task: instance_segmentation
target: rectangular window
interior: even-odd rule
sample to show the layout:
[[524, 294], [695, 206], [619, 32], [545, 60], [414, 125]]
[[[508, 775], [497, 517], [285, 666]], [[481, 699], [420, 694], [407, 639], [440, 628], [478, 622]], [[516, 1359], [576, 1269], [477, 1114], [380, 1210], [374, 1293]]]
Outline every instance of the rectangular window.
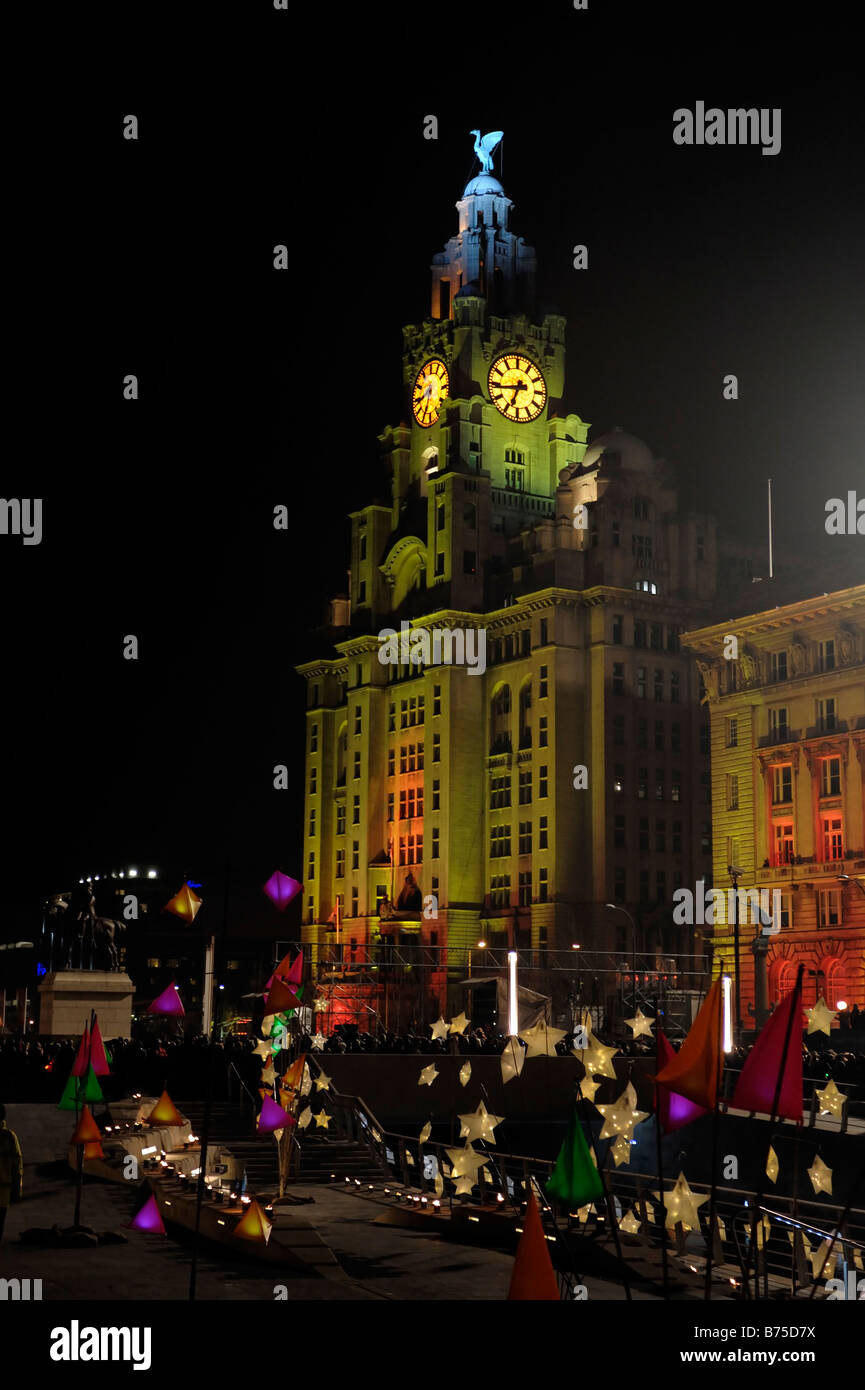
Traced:
[[539, 747], [548, 747], [548, 716], [541, 716], [539, 720]]
[[357, 918], [359, 911], [359, 891], [357, 886], [353, 886], [351, 892], [351, 907], [349, 915], [353, 918]]
[[655, 825], [655, 847], [656, 853], [666, 853], [666, 822], [664, 819], [656, 818]]
[[356, 825], [360, 823], [360, 795], [353, 795], [352, 813], [352, 824]]
[[539, 678], [539, 699], [547, 698], [548, 694], [548, 667], [541, 664]]
[[344, 803], [340, 802], [337, 807], [337, 822], [336, 831], [337, 835], [341, 835], [345, 834], [346, 828], [346, 808]]
[[621, 645], [623, 640], [623, 615], [613, 615], [612, 626], [612, 644]]
[[433, 739], [433, 752], [432, 759], [433, 763], [437, 763], [441, 761], [440, 738], [439, 734], [434, 734]]
[[780, 900], [780, 918], [779, 925], [784, 929], [792, 927], [792, 894], [788, 893], [782, 893]]
[[637, 748], [640, 750], [648, 750], [648, 720], [644, 718], [637, 718]]
[[612, 691], [613, 695], [624, 695], [625, 691], [624, 678], [624, 663], [614, 661], [612, 671]]
[[440, 810], [440, 780], [434, 779], [432, 786], [432, 810], [436, 811]]
[[653, 689], [654, 693], [653, 697], [655, 701], [663, 701], [664, 697], [664, 675], [663, 670], [655, 668], [654, 672]]
[[307, 878], [310, 882], [314, 880], [315, 874], [315, 857], [314, 853], [310, 853], [308, 857], [308, 867]]
[[819, 643], [818, 652], [818, 668], [819, 672], [827, 672], [835, 669], [835, 643], [834, 639], [829, 639]]
[[641, 648], [646, 648], [646, 623], [641, 620], [635, 620], [634, 624], [633, 643], [634, 647]]
[[362, 711], [361, 706], [355, 706], [354, 711], [354, 734], [359, 736], [362, 732]]
[[528, 822], [519, 822], [519, 854], [530, 854], [532, 851], [532, 825], [530, 821]]
[[525, 907], [531, 905], [531, 870], [519, 872], [518, 881], [519, 884], [518, 895], [519, 906]]
[[548, 619], [544, 618], [540, 620], [540, 646], [547, 645], [548, 641]]
[[656, 769], [655, 774], [655, 799], [663, 801], [665, 798], [665, 775], [663, 769]]
[[681, 775], [680, 771], [674, 769], [672, 773], [671, 788], [671, 800], [678, 803], [681, 799]]
[[669, 626], [667, 629], [667, 651], [673, 653], [680, 651], [680, 635], [681, 629], [676, 626]]
[[431, 856], [434, 860], [439, 858], [440, 842], [440, 834], [439, 827], [433, 827], [432, 832], [432, 841]]
[[316, 810], [310, 807], [308, 823], [308, 837], [314, 837], [316, 826]]
[[463, 570], [464, 574], [476, 574], [476, 552], [472, 550], [464, 550], [463, 557]]
[[671, 735], [670, 744], [671, 752], [678, 753], [681, 751], [681, 725], [677, 722], [673, 722], [671, 726]]
[[652, 537], [649, 535], [644, 535], [632, 534], [632, 555], [638, 559], [647, 560], [652, 558]]
[[317, 790], [317, 768], [313, 766], [310, 770], [309, 789], [309, 793], [312, 795], [316, 794]]
[[665, 727], [663, 721], [656, 720], [655, 724], [654, 745], [655, 751], [664, 751], [665, 743]]
[[345, 871], [345, 849], [339, 849], [336, 853], [336, 866], [335, 875], [338, 879], [344, 877]]
[[387, 776], [391, 777], [395, 776], [395, 749], [389, 747], [387, 757]]
[[434, 685], [433, 690], [433, 716], [439, 716], [441, 713], [441, 685]]
[[352, 870], [357, 870], [359, 867], [359, 841], [352, 841], [352, 859], [351, 866]]
[[771, 681], [776, 682], [786, 680], [788, 675], [787, 654], [785, 651], [771, 653], [770, 659]]
[[354, 752], [353, 775], [354, 780], [360, 779], [361, 775], [361, 756], [360, 752]]
[[310, 736], [310, 752], [313, 753], [317, 751], [318, 745], [318, 724], [312, 724]]
[[680, 673], [677, 671], [673, 671], [670, 676], [670, 702], [676, 704], [680, 703], [680, 694], [681, 686]]
[[539, 797], [544, 798], [548, 796], [548, 765], [542, 765], [539, 770]]
[[726, 719], [726, 747], [738, 747], [738, 719], [733, 717]]
[[672, 823], [672, 849], [674, 853], [682, 853], [682, 821], [675, 819]]
[[529, 769], [519, 771], [519, 780], [518, 797], [520, 805], [530, 804], [532, 800], [532, 771]]
[[820, 889], [819, 894], [819, 925], [823, 927], [838, 926], [841, 922], [841, 895], [839, 889]]
[[436, 577], [440, 577], [444, 575], [445, 569], [445, 557], [443, 551], [437, 551], [435, 559], [435, 573]]
[[661, 624], [654, 622], [650, 624], [650, 649], [656, 651], [661, 651], [663, 648], [663, 629]]
[[358, 603], [362, 604], [366, 602], [366, 580], [359, 580]]
[[622, 793], [624, 789], [625, 769], [623, 764], [614, 764], [614, 777], [613, 786], [614, 792], [618, 794]]
[[639, 831], [638, 838], [639, 850], [641, 854], [649, 852], [649, 821], [647, 817], [641, 817], [638, 823]]
[[789, 736], [788, 713], [787, 707], [769, 709], [769, 736], [774, 741], [787, 741]]
[[841, 758], [832, 756], [821, 761], [821, 797], [840, 796], [841, 788]]
[[772, 770], [772, 798], [773, 804], [782, 804], [792, 801], [792, 765], [775, 765]]
[[493, 826], [490, 832], [490, 857], [500, 857], [511, 856], [511, 825]]
[[539, 869], [538, 878], [538, 901], [545, 904], [548, 900], [548, 870], [545, 866]]
[[739, 779], [738, 774], [728, 774], [726, 778], [726, 806], [728, 811], [739, 810]]
[[539, 849], [548, 849], [548, 816], [541, 816], [539, 820]]
[[648, 869], [640, 869], [639, 874], [639, 900], [641, 905], [648, 905], [650, 901], [650, 881]]
[[837, 727], [837, 709], [835, 697], [817, 701], [817, 725], [819, 733], [834, 732]]
[[777, 867], [792, 863], [794, 858], [794, 849], [793, 826], [792, 822], [775, 822], [773, 826], [774, 846], [774, 866]]
[[388, 708], [388, 732], [394, 732], [396, 727], [395, 722], [395, 704], [391, 703]]
[[638, 768], [637, 799], [647, 799], [648, 795], [648, 769], [644, 767]]
[[616, 865], [614, 868], [614, 901], [617, 903], [626, 903], [626, 870], [624, 866]]
[[510, 774], [492, 777], [490, 785], [490, 809], [506, 807], [511, 805], [511, 783]]
[[625, 720], [624, 715], [615, 715], [613, 722], [613, 740], [614, 746], [625, 746]]
[[824, 861], [838, 861], [844, 858], [842, 817], [838, 816], [827, 816], [822, 819], [822, 844], [823, 852], [822, 857]]
[[395, 801], [393, 791], [387, 794], [387, 818], [388, 822], [393, 822], [394, 818], [394, 809]]
[[625, 816], [623, 814], [614, 816], [614, 848], [619, 848], [623, 849], [626, 847], [625, 838]]
[[647, 699], [647, 668], [640, 666], [636, 668], [636, 692], [637, 698], [643, 699]]

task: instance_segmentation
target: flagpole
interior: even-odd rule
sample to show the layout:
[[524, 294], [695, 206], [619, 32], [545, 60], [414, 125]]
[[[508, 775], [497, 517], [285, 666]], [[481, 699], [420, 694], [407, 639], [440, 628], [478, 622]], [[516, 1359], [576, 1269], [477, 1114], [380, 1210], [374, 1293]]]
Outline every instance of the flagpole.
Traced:
[[[668, 1267], [664, 1194], [664, 1182], [662, 1156], [660, 1100], [660, 1087], [655, 1083], [656, 1148], [659, 1184], [661, 1234], [662, 1272], [664, 1296], [665, 1300], [669, 1298], [668, 1283]], [[653, 1006], [655, 1018], [655, 1061], [656, 1075], [661, 1069], [658, 1000], [656, 995], [653, 999]]]
[[704, 1301], [711, 1301], [711, 1281], [713, 1262], [716, 1214], [717, 1177], [719, 1156], [720, 1104], [723, 1082], [724, 1058], [724, 1011], [723, 1006], [719, 1010], [718, 1026], [719, 1030], [718, 1049], [718, 1063], [715, 1102], [713, 1110], [712, 1135], [712, 1159], [710, 1197], [704, 1296]]
[[[622, 1250], [618, 1225], [615, 1213], [615, 1202], [598, 1158], [598, 1153], [591, 1127], [591, 1123], [584, 1109], [582, 1119], [588, 1131], [589, 1139], [603, 1190], [608, 1218], [611, 1224], [613, 1238], [618, 1258], [621, 1264], [625, 1266]], [[630, 1282], [623, 1274], [623, 1282], [627, 1302], [632, 1301]], [[588, 1105], [587, 1098], [582, 1095], [581, 1082], [577, 1081], [577, 1088], [580, 1103], [584, 1106]]]
[[744, 1281], [746, 1289], [750, 1270], [751, 1257], [754, 1256], [755, 1276], [755, 1297], [759, 1299], [759, 1261], [757, 1257], [757, 1230], [762, 1228], [761, 1206], [764, 1195], [764, 1181], [773, 1139], [794, 1019], [798, 1012], [800, 1033], [801, 1031], [801, 999], [804, 965], [799, 964], [793, 993], [799, 997], [798, 1008], [794, 999], [787, 1022], [780, 1064], [776, 1080], [769, 1126], [769, 1135], [765, 1160], [758, 1173], [755, 1197], [755, 1209], [751, 1221], [752, 1235], [751, 1246], [747, 1255]]
[[[83, 1183], [83, 1167], [84, 1145], [80, 1143], [76, 1145], [77, 1151], [76, 1188], [73, 1229], [79, 1229]], [[87, 1081], [92, 1060], [92, 1027], [95, 1014], [91, 1009], [90, 1030], [88, 1037], [87, 1056], [84, 1071], [84, 1078], [83, 1095], [86, 1096]], [[76, 1077], [75, 1101], [76, 1130], [78, 1123], [78, 1098], [81, 1079]], [[85, 1102], [82, 1098], [82, 1107]]]

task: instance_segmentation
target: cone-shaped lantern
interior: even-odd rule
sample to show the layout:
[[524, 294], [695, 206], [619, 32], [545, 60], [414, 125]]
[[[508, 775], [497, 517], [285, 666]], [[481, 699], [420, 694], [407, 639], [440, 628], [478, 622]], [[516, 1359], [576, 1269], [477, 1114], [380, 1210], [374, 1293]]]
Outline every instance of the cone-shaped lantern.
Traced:
[[718, 1091], [721, 1057], [721, 1023], [722, 983], [720, 978], [714, 982], [681, 1047], [674, 1059], [661, 1068], [654, 1080], [706, 1109], [714, 1109]]
[[[669, 1134], [679, 1129], [710, 1112], [704, 1107], [698, 1105], [664, 1086], [655, 1086], [656, 1100], [655, 1108], [659, 1118], [662, 1134]], [[665, 1068], [677, 1055], [668, 1039], [659, 1028], [657, 1039], [661, 1069]]]
[[69, 1143], [84, 1144], [94, 1141], [99, 1142], [101, 1137], [99, 1129], [88, 1106], [85, 1104]]
[[109, 1061], [103, 1043], [98, 1023], [98, 1019], [94, 1017], [90, 1043], [90, 1059], [94, 1072], [98, 1076], [105, 1076], [110, 1075]]
[[267, 1243], [271, 1232], [272, 1224], [265, 1215], [263, 1210], [257, 1201], [253, 1200], [249, 1205], [234, 1230], [233, 1235], [239, 1238]]
[[101, 1088], [91, 1066], [83, 1080], [70, 1074], [57, 1108], [63, 1110], [74, 1111], [80, 1108], [85, 1102], [90, 1104], [102, 1102], [104, 1098]]
[[523, 1228], [516, 1254], [508, 1296], [508, 1300], [560, 1301], [560, 1297], [557, 1283], [533, 1190], [530, 1188]]
[[194, 921], [196, 915], [201, 905], [202, 901], [192, 890], [186, 882], [179, 891], [165, 906], [163, 910], [169, 912], [190, 923]]
[[261, 1111], [258, 1118], [257, 1129], [260, 1134], [268, 1134], [291, 1126], [296, 1123], [294, 1117], [288, 1113], [266, 1094], [263, 1099]]
[[146, 1118], [146, 1123], [157, 1126], [182, 1126], [184, 1122], [183, 1118], [178, 1112], [166, 1090], [164, 1090], [154, 1109]]
[[90, 1044], [88, 1027], [85, 1025], [74, 1064], [71, 1070], [70, 1075], [74, 1077], [82, 1077], [86, 1075], [90, 1059]]
[[547, 1193], [573, 1209], [604, 1196], [603, 1184], [594, 1162], [575, 1109], [572, 1113], [567, 1135], [557, 1158], [553, 1172], [546, 1186]]
[[185, 1016], [185, 1011], [176, 986], [173, 982], [155, 999], [146, 1010], [147, 1014], [156, 1014], [174, 1016]]
[[279, 1013], [299, 1008], [301, 1004], [293, 990], [281, 979], [275, 976], [264, 1006], [265, 1013]]
[[293, 899], [302, 889], [302, 883], [276, 870], [263, 886], [263, 891], [280, 911], [284, 910]]
[[100, 1141], [89, 1141], [84, 1143], [84, 1151], [83, 1156], [84, 1160], [104, 1158], [104, 1151]]
[[155, 1196], [151, 1195], [137, 1213], [128, 1224], [129, 1229], [137, 1230], [152, 1233], [167, 1234], [159, 1211]]

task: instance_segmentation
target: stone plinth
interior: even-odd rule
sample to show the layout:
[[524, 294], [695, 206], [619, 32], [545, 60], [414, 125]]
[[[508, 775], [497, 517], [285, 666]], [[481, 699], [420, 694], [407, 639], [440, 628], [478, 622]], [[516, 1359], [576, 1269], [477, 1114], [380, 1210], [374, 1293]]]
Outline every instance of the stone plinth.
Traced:
[[61, 1036], [80, 1035], [93, 1009], [98, 1015], [100, 1032], [104, 1038], [129, 1038], [134, 985], [125, 971], [118, 972], [70, 970], [48, 974], [39, 986], [40, 1002], [39, 1036]]

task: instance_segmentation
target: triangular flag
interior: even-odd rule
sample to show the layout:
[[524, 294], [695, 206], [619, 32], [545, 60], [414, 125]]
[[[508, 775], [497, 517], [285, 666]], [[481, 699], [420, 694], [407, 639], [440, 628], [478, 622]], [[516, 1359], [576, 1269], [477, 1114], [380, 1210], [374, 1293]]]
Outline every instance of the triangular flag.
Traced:
[[69, 1143], [82, 1144], [93, 1141], [100, 1142], [101, 1135], [89, 1107], [85, 1104]]
[[300, 1002], [285, 982], [278, 977], [274, 976], [273, 983], [264, 1005], [265, 1013], [279, 1013], [289, 1009], [295, 1009], [300, 1007]]
[[[669, 1134], [708, 1113], [706, 1108], [696, 1104], [685, 1097], [663, 1086], [655, 1086], [655, 1110], [659, 1117], [662, 1134]], [[657, 1038], [659, 1059], [663, 1070], [677, 1055], [668, 1039], [659, 1028]]]
[[284, 1090], [298, 1091], [303, 1083], [304, 1069], [306, 1057], [305, 1054], [301, 1054], [291, 1065], [286, 1071], [281, 1080], [281, 1085]]
[[560, 1301], [558, 1286], [533, 1191], [530, 1187], [523, 1228], [516, 1253], [507, 1300]]
[[90, 1058], [94, 1073], [98, 1076], [111, 1075], [106, 1052], [104, 1048], [98, 1023], [98, 1018], [94, 1017], [93, 1025], [90, 1042]]
[[173, 1016], [185, 1016], [185, 1011], [176, 986], [173, 982], [159, 995], [152, 1002], [145, 1012], [149, 1014], [159, 1014]]
[[87, 1026], [85, 1025], [78, 1051], [70, 1075], [74, 1077], [81, 1077], [85, 1075], [89, 1064], [89, 1031]]
[[146, 1118], [145, 1123], [158, 1126], [182, 1126], [184, 1122], [183, 1118], [178, 1112], [166, 1090], [164, 1090], [154, 1109]]
[[[284, 977], [287, 983], [300, 986], [302, 980], [303, 966], [303, 950], [301, 948]], [[299, 990], [297, 995], [300, 997]]]
[[163, 910], [191, 923], [194, 919], [203, 901], [192, 890], [186, 882], [175, 896], [166, 904]]
[[257, 1201], [253, 1199], [235, 1228], [232, 1235], [243, 1239], [268, 1241], [271, 1232], [272, 1224], [265, 1215], [263, 1210]]
[[263, 886], [263, 891], [280, 911], [284, 910], [302, 888], [302, 884], [277, 870]]
[[80, 1108], [85, 1102], [90, 1104], [102, 1102], [105, 1098], [91, 1065], [88, 1069], [87, 1075], [83, 1082], [70, 1074], [57, 1108], [63, 1110], [74, 1111]]
[[[759, 1033], [741, 1071], [730, 1103], [733, 1108], [754, 1112], [771, 1113], [782, 1062], [784, 1070], [778, 1104], [777, 1117], [801, 1121], [803, 1112], [803, 1064], [801, 1034], [801, 980], [776, 1008]], [[786, 1057], [784, 1062], [784, 1045], [789, 1025], [790, 1031]]]
[[567, 1134], [556, 1161], [553, 1172], [546, 1185], [547, 1193], [573, 1209], [604, 1196], [603, 1184], [591, 1154], [575, 1109], [572, 1113]]
[[152, 1233], [167, 1234], [159, 1211], [155, 1196], [151, 1195], [137, 1213], [128, 1224], [127, 1228]]
[[272, 1099], [265, 1095], [258, 1119], [257, 1128], [258, 1133], [267, 1134], [292, 1126], [296, 1123], [295, 1118], [289, 1114]]
[[706, 1109], [714, 1109], [718, 1090], [721, 1055], [721, 981], [719, 977], [711, 987], [677, 1055], [659, 1071], [654, 1080]]

